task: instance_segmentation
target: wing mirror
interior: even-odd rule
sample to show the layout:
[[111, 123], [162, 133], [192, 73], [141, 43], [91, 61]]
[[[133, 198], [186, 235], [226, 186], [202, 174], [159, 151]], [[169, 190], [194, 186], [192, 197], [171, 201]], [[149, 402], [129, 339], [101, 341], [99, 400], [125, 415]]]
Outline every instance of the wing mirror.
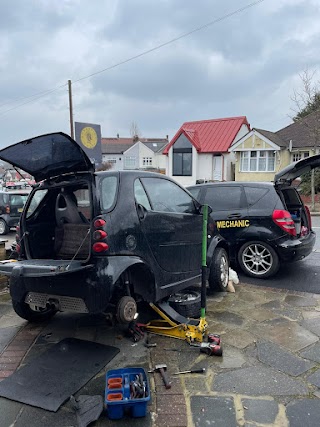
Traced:
[[[199, 213], [203, 215], [204, 211], [204, 205], [200, 205], [199, 208]], [[212, 210], [211, 206], [208, 206], [208, 216], [213, 212], [213, 208]]]

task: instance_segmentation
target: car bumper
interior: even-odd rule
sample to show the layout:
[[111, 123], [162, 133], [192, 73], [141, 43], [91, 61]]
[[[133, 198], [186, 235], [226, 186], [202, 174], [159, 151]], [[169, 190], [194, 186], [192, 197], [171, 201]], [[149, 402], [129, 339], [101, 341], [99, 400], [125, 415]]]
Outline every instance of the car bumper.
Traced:
[[308, 236], [306, 236], [300, 239], [292, 240], [286, 239], [279, 242], [274, 246], [281, 260], [287, 262], [297, 261], [302, 259], [309, 255], [312, 251], [314, 247], [316, 238], [315, 232], [311, 231]]

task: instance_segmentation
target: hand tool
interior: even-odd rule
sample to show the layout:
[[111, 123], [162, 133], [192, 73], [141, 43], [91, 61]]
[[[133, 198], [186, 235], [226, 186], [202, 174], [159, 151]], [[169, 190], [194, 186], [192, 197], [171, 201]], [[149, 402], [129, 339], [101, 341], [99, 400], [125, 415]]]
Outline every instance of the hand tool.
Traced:
[[170, 389], [171, 388], [171, 384], [168, 379], [166, 373], [167, 365], [165, 364], [157, 364], [153, 370], [147, 372], [151, 373], [158, 372], [159, 372], [161, 376], [166, 389]]
[[194, 373], [205, 373], [206, 369], [204, 368], [199, 368], [201, 369], [196, 369], [192, 370], [180, 371], [173, 374], [175, 375], [181, 374]]
[[210, 356], [214, 355], [217, 356], [222, 356], [222, 347], [219, 343], [219, 345], [212, 342], [207, 342], [203, 343], [191, 343], [190, 345], [195, 347], [199, 347], [201, 353], [205, 353], [209, 355]]

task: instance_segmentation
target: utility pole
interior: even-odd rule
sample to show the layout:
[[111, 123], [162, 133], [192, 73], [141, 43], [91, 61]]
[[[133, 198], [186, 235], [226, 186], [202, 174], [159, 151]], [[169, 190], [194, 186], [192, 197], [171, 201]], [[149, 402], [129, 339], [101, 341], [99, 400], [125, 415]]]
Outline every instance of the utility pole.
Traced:
[[73, 112], [72, 97], [72, 93], [71, 80], [68, 80], [68, 86], [69, 100], [69, 104], [70, 122], [70, 130], [71, 130], [70, 134], [72, 139], [74, 139], [74, 134], [73, 117]]

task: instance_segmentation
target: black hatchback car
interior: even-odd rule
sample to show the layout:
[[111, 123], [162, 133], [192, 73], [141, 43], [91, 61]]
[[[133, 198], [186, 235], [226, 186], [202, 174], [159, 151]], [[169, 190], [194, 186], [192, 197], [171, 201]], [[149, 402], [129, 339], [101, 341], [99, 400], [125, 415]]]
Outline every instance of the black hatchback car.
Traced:
[[233, 182], [205, 183], [187, 188], [200, 203], [206, 203], [213, 209], [211, 216], [216, 222], [219, 231], [229, 244], [230, 261], [235, 266], [240, 266], [244, 273], [250, 276], [258, 278], [266, 278], [272, 276], [278, 271], [280, 263], [301, 260], [311, 253], [315, 243], [315, 234], [312, 229], [310, 212], [303, 203], [297, 190], [291, 185], [294, 179], [316, 167], [320, 166], [320, 154], [302, 160], [290, 165], [275, 175], [275, 183]]
[[[66, 134], [54, 133], [33, 138], [8, 147], [0, 151], [0, 158], [31, 174], [39, 184], [30, 194], [21, 217], [16, 249], [19, 254], [19, 260], [14, 262], [7, 261], [0, 264], [0, 272], [10, 276], [10, 290], [13, 306], [18, 315], [30, 321], [47, 319], [58, 311], [70, 311], [82, 313], [104, 313], [115, 312], [121, 322], [129, 322], [135, 317], [137, 301], [157, 302], [183, 289], [199, 283], [201, 278], [202, 207], [185, 189], [169, 178], [161, 174], [139, 171], [95, 172], [91, 162], [79, 145]], [[209, 227], [207, 264], [210, 268], [209, 283], [211, 288], [226, 288], [228, 281], [228, 269], [229, 265], [226, 242]]]

